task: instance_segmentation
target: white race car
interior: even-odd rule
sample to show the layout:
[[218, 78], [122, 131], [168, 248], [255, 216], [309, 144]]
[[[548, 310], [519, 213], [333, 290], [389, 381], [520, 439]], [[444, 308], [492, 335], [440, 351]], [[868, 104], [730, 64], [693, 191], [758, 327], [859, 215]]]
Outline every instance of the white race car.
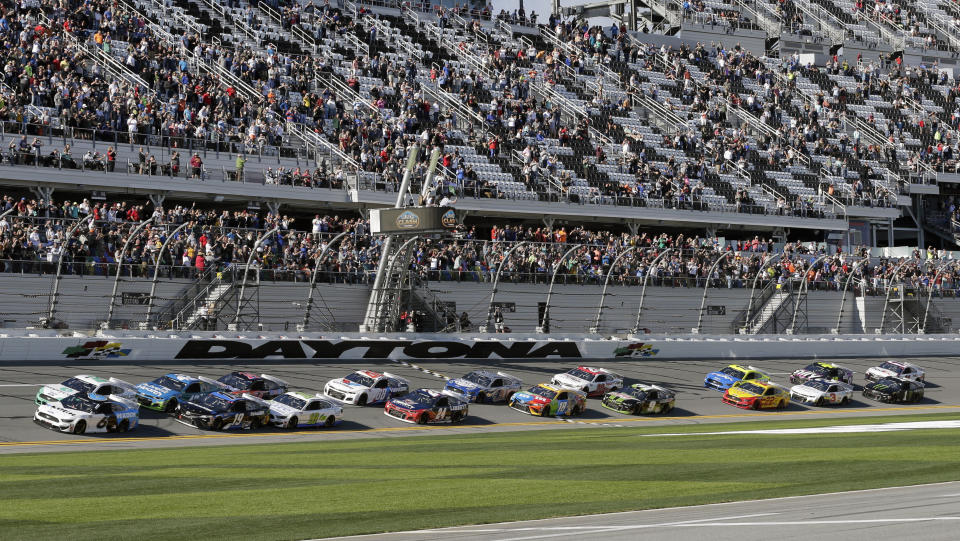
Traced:
[[554, 385], [579, 390], [592, 397], [602, 396], [608, 392], [623, 388], [623, 377], [604, 368], [596, 368], [581, 366], [564, 373], [554, 375], [551, 381]]
[[92, 397], [85, 393], [75, 393], [58, 402], [52, 402], [39, 406], [34, 415], [34, 422], [42, 426], [63, 432], [78, 434], [101, 432], [124, 432], [136, 428], [139, 421], [138, 406], [125, 401], [112, 400], [97, 396]]
[[821, 406], [829, 404], [846, 405], [852, 400], [854, 389], [852, 385], [842, 382], [817, 379], [813, 379], [802, 384], [791, 387], [790, 392], [792, 400], [799, 403], [811, 404], [817, 406]]
[[51, 385], [45, 385], [38, 391], [35, 400], [38, 405], [60, 401], [65, 398], [80, 393], [95, 394], [115, 400], [127, 402], [138, 406], [138, 400], [136, 388], [128, 382], [114, 378], [107, 379], [95, 376], [85, 375], [78, 375], [59, 384]]
[[324, 394], [329, 397], [342, 402], [363, 406], [369, 404], [384, 403], [393, 397], [401, 396], [409, 392], [409, 384], [406, 379], [386, 372], [381, 373], [368, 370], [359, 370], [343, 378], [330, 380], [325, 386]]
[[326, 399], [320, 394], [311, 394], [299, 392], [288, 392], [269, 402], [270, 416], [270, 424], [283, 428], [294, 429], [304, 427], [333, 426], [342, 420], [343, 409], [340, 405]]
[[908, 362], [902, 361], [885, 361], [881, 365], [870, 368], [865, 372], [866, 379], [871, 382], [875, 382], [886, 377], [895, 377], [906, 380], [925, 382], [925, 371], [920, 367]]

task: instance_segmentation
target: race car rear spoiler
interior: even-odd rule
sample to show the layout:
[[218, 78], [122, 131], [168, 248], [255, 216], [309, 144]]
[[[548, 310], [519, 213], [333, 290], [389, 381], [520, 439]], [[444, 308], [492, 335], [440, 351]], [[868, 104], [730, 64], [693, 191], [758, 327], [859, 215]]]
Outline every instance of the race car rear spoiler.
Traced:
[[504, 372], [499, 371], [498, 370], [497, 375], [504, 377], [510, 378], [521, 382], [521, 378], [512, 375]]
[[285, 381], [281, 379], [265, 374], [260, 375], [263, 379], [271, 381], [277, 384], [286, 388], [290, 385]]
[[395, 375], [391, 373], [387, 372], [382, 372], [383, 375], [389, 378], [395, 379], [401, 382], [405, 383], [409, 385], [409, 383], [407, 379], [403, 377]]
[[225, 389], [229, 387], [222, 382], [208, 378], [204, 376], [198, 376], [198, 380], [215, 386], [221, 389]]

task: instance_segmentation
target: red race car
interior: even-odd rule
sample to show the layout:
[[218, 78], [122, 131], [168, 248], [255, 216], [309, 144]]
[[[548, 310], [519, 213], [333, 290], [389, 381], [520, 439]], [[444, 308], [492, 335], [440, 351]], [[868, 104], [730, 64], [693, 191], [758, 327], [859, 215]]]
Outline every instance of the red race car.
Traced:
[[468, 402], [440, 391], [425, 389], [418, 389], [402, 397], [390, 399], [386, 404], [384, 411], [385, 415], [410, 423], [423, 424], [445, 422], [457, 423], [462, 421], [468, 414]]

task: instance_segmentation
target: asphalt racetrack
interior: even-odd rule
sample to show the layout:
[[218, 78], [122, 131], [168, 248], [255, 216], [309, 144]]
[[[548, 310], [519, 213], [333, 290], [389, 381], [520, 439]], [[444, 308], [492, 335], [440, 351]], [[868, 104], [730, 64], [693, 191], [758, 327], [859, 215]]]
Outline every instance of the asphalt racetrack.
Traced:
[[[927, 386], [923, 402], [898, 406], [865, 400], [858, 394], [865, 369], [880, 363], [875, 359], [845, 359], [839, 363], [854, 370], [857, 392], [852, 405], [820, 408], [791, 404], [787, 411], [745, 411], [721, 403], [721, 393], [702, 388], [704, 375], [729, 363], [722, 361], [688, 361], [644, 359], [620, 359], [594, 363], [624, 375], [627, 384], [642, 382], [664, 385], [677, 391], [676, 409], [667, 416], [629, 416], [602, 409], [598, 399], [590, 399], [584, 416], [568, 420], [530, 416], [501, 405], [470, 405], [470, 415], [462, 424], [421, 426], [404, 423], [384, 415], [382, 406], [345, 407], [343, 423], [332, 429], [287, 431], [265, 427], [257, 431], [207, 432], [181, 424], [164, 414], [141, 408], [141, 425], [131, 433], [76, 436], [43, 428], [33, 423], [34, 397], [40, 385], [59, 382], [79, 374], [117, 377], [136, 385], [172, 371], [217, 378], [234, 369], [273, 375], [287, 381], [293, 390], [321, 392], [327, 380], [343, 376], [357, 369], [385, 370], [409, 379], [412, 387], [442, 388], [445, 377], [458, 377], [474, 369], [482, 368], [503, 371], [521, 378], [526, 386], [549, 381], [552, 375], [574, 367], [574, 363], [551, 360], [523, 361], [417, 361], [422, 370], [393, 361], [343, 360], [293, 362], [285, 360], [252, 361], [245, 364], [178, 362], [132, 364], [122, 361], [87, 361], [82, 363], [42, 362], [5, 363], [0, 373], [0, 453], [133, 448], [145, 448], [379, 437], [397, 437], [410, 435], [607, 426], [683, 425], [740, 421], [769, 418], [779, 420], [960, 411], [960, 357], [908, 359], [927, 370]], [[773, 380], [787, 386], [789, 373], [808, 364], [808, 360], [751, 361], [749, 363], [771, 374]]]
[[960, 481], [935, 484], [730, 503], [505, 523], [339, 538], [361, 541], [495, 541], [600, 539], [607, 541], [677, 541], [700, 538], [722, 541], [769, 538], [784, 541], [818, 539], [876, 540], [921, 539], [926, 541], [955, 540], [960, 522]]

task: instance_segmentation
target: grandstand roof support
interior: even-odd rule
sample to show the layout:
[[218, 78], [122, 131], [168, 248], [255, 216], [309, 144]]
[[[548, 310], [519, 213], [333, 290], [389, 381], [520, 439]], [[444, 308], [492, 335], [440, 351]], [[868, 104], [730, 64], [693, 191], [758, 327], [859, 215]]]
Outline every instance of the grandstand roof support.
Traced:
[[868, 262], [869, 262], [869, 258], [863, 258], [853, 265], [847, 278], [844, 282], [844, 287], [842, 291], [836, 326], [834, 330], [838, 333], [841, 325], [844, 305], [849, 284], [859, 267]]
[[165, 193], [149, 193], [148, 196], [150, 201], [153, 205], [155, 209], [159, 209], [163, 207], [166, 195]]
[[635, 250], [637, 246], [633, 246], [619, 254], [612, 262], [606, 274], [595, 321], [591, 332], [595, 333], [599, 332], [601, 317], [604, 305], [604, 301], [610, 279], [613, 273], [613, 270], [621, 259]]
[[[745, 327], [750, 326], [751, 316], [752, 316], [751, 312], [755, 296], [756, 288], [759, 280], [763, 275], [763, 270], [774, 260], [776, 256], [768, 255], [764, 260], [758, 270], [756, 275], [753, 280], [751, 289], [751, 293], [744, 322]], [[786, 257], [786, 253], [782, 253], [779, 258], [781, 260]]]
[[937, 266], [937, 270], [933, 278], [930, 282], [928, 288], [928, 296], [925, 304], [923, 320], [921, 321], [918, 334], [925, 334], [926, 328], [926, 323], [929, 316], [929, 312], [934, 288], [942, 272], [947, 269], [950, 264], [954, 262], [954, 260], [944, 260]]
[[[80, 220], [67, 230], [62, 248], [61, 254], [57, 261], [57, 267], [52, 292], [50, 298], [50, 302], [47, 319], [48, 323], [54, 318], [56, 310], [56, 305], [58, 301], [59, 288], [62, 277], [62, 268], [63, 260], [66, 255], [70, 240], [74, 232], [82, 225], [92, 223], [95, 215], [91, 213], [86, 217]], [[17, 208], [13, 207], [0, 216], [2, 218]]]
[[[237, 302], [237, 309], [233, 324], [238, 324], [241, 313], [241, 309], [244, 302], [244, 296], [248, 277], [253, 258], [257, 255], [257, 250], [265, 239], [274, 234], [279, 230], [279, 227], [275, 227], [270, 230], [259, 237], [256, 240], [247, 259], [242, 279], [240, 293]], [[257, 271], [259, 274], [259, 267]]]
[[279, 201], [273, 200], [269, 200], [265, 202], [267, 206], [269, 213], [274, 214], [272, 215], [279, 216], [279, 209], [281, 205]]
[[700, 309], [697, 326], [695, 330], [699, 335], [702, 327], [702, 321], [706, 303], [707, 293], [710, 283], [710, 277], [718, 265], [725, 259], [732, 256], [734, 252], [724, 252], [711, 266], [705, 277], [705, 281], [704, 292], [702, 296]]
[[[160, 249], [157, 253], [156, 259], [154, 263], [154, 271], [148, 302], [146, 320], [148, 324], [151, 320], [154, 304], [156, 288], [158, 283], [159, 273], [163, 256], [166, 251], [171, 240], [182, 230], [192, 222], [186, 221], [171, 232], [164, 241]], [[172, 253], [170, 258], [173, 260]]]
[[49, 217], [49, 206], [52, 201], [52, 196], [54, 191], [54, 187], [47, 185], [39, 185], [31, 187], [31, 192], [35, 194], [42, 203], [44, 203], [46, 217]]
[[583, 246], [582, 244], [577, 244], [566, 251], [556, 263], [552, 276], [545, 303], [542, 320], [536, 329], [536, 332], [543, 333], [549, 333], [549, 322], [550, 316], [549, 314], [550, 304], [553, 292], [556, 277], [563, 263], [571, 253]]
[[319, 269], [326, 255], [332, 247], [349, 234], [353, 233], [353, 229], [341, 233], [334, 237], [321, 251], [315, 259], [314, 268], [311, 276], [309, 293], [308, 294], [301, 330], [306, 330], [308, 325], [315, 292], [315, 284]]
[[488, 309], [486, 321], [486, 326], [480, 332], [489, 332], [492, 322], [494, 311], [494, 301], [503, 267], [506, 262], [515, 250], [526, 245], [527, 241], [522, 241], [515, 244], [504, 256], [500, 263], [498, 264], [492, 285], [492, 289]]
[[116, 303], [117, 292], [119, 285], [120, 276], [123, 269], [123, 261], [127, 253], [130, 243], [139, 233], [143, 228], [155, 221], [156, 217], [152, 217], [139, 223], [130, 234], [124, 243], [116, 262], [117, 266], [117, 271], [114, 282], [107, 316], [105, 323], [105, 328], [109, 329], [112, 319]]
[[795, 334], [797, 317], [800, 310], [801, 300], [808, 290], [808, 287], [810, 272], [817, 264], [828, 258], [833, 257], [832, 254], [827, 254], [819, 257], [808, 266], [800, 286], [797, 292], [797, 299], [794, 306], [794, 311], [792, 316], [789, 334]]
[[672, 248], [668, 248], [657, 256], [651, 263], [644, 274], [644, 278], [635, 324], [631, 332], [635, 334], [639, 331], [641, 318], [645, 297], [645, 295], [652, 269], [656, 268], [657, 263], [663, 258], [675, 250]]

